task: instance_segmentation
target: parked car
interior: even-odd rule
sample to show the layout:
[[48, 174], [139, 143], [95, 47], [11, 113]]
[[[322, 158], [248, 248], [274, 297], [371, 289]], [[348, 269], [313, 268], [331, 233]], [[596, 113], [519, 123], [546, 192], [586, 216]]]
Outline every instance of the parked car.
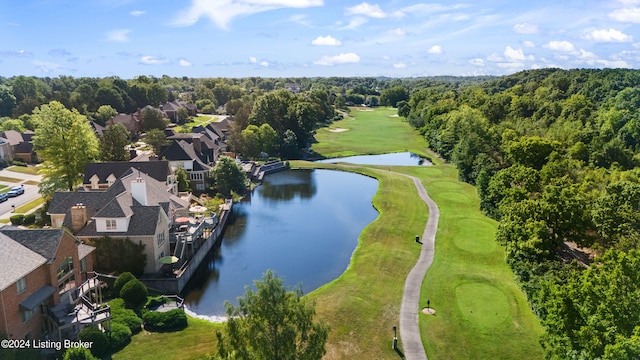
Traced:
[[17, 187], [13, 187], [5, 194], [9, 197], [15, 197], [24, 194], [24, 188], [19, 186], [15, 186]]
[[0, 202], [3, 202], [8, 200], [8, 196], [7, 193], [0, 193]]

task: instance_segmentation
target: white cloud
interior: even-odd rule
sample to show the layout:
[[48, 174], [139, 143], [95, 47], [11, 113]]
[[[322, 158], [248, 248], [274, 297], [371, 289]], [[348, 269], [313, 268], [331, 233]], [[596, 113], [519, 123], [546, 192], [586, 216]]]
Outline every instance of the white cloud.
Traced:
[[513, 30], [518, 33], [523, 34], [533, 34], [538, 32], [538, 26], [533, 24], [525, 23], [520, 23], [522, 24], [518, 24], [514, 25]]
[[463, 4], [445, 5], [433, 3], [429, 4], [425, 3], [420, 3], [413, 5], [409, 6], [402, 9], [403, 12], [413, 14], [418, 12], [423, 13], [434, 13], [446, 11], [455, 10], [468, 7], [470, 5]]
[[616, 10], [610, 13], [609, 12], [609, 17], [617, 21], [622, 22], [640, 23], [640, 8], [636, 7], [632, 8], [628, 8]]
[[129, 41], [128, 35], [131, 31], [128, 29], [117, 29], [119, 30], [114, 30], [107, 33], [105, 38], [109, 41], [121, 42], [125, 42]]
[[140, 63], [146, 65], [160, 65], [168, 63], [168, 60], [164, 58], [158, 58], [151, 56], [144, 56], [140, 59]]
[[257, 58], [255, 57], [249, 57], [249, 61], [252, 63], [257, 63]]
[[566, 52], [571, 52], [575, 50], [575, 49], [574, 45], [570, 42], [566, 41], [551, 41], [543, 46], [546, 48], [548, 48], [555, 51]]
[[338, 64], [352, 63], [356, 63], [360, 62], [360, 57], [355, 53], [351, 52], [349, 53], [342, 53], [338, 55], [332, 56], [325, 55], [320, 59], [313, 62], [316, 65], [332, 66]]
[[130, 15], [138, 17], [143, 15], [147, 12], [145, 11], [136, 10], [131, 12], [130, 11]]
[[511, 62], [521, 62], [527, 60], [531, 61], [535, 59], [534, 58], [533, 55], [525, 55], [522, 49], [515, 49], [508, 45], [505, 49], [504, 54], [507, 60]]
[[530, 48], [534, 48], [537, 46], [531, 41], [523, 41], [523, 45], [526, 47]]
[[608, 68], [631, 68], [631, 64], [630, 66], [626, 61], [620, 60], [614, 60], [612, 61], [604, 59], [600, 59], [596, 61], [596, 62], [601, 64]]
[[321, 46], [338, 46], [342, 43], [338, 40], [329, 35], [324, 37], [323, 36], [319, 36], [311, 42], [312, 45]]
[[402, 69], [407, 67], [408, 66], [404, 63], [395, 63], [394, 62], [393, 67], [397, 69]]
[[517, 62], [510, 62], [506, 63], [497, 63], [496, 65], [499, 67], [504, 69], [508, 69], [510, 71], [516, 71], [524, 69], [525, 65], [523, 63]]
[[270, 63], [266, 61], [261, 61], [260, 64], [260, 66], [265, 67], [269, 67]]
[[221, 28], [228, 29], [231, 21], [238, 16], [246, 16], [267, 11], [284, 8], [307, 8], [325, 5], [323, 0], [220, 0], [216, 1], [204, 0], [192, 0], [189, 8], [179, 13], [174, 20], [174, 24], [180, 26], [189, 26], [194, 24], [204, 16]]
[[345, 10], [345, 15], [349, 16], [354, 15], [360, 15], [375, 18], [384, 18], [388, 15], [381, 9], [378, 4], [372, 5], [366, 2], [361, 3], [361, 4], [350, 7]]
[[368, 20], [364, 17], [359, 16], [354, 18], [350, 20], [349, 24], [339, 29], [344, 30], [351, 30], [355, 29], [368, 22]]
[[632, 36], [625, 34], [618, 30], [612, 29], [607, 30], [603, 29], [601, 30], [594, 30], [587, 34], [585, 38], [591, 41], [598, 42], [629, 42], [633, 41]]
[[474, 58], [476, 59], [469, 60], [469, 63], [476, 66], [484, 66], [485, 64], [483, 59], [479, 58]]
[[192, 66], [192, 63], [184, 59], [180, 59], [179, 61], [179, 65], [183, 67], [188, 67]]
[[487, 58], [488, 61], [497, 62], [503, 62], [504, 60], [504, 58], [497, 54], [494, 53], [490, 55]]
[[435, 45], [433, 46], [427, 50], [427, 53], [430, 54], [442, 54], [443, 52], [443, 50], [441, 46], [439, 45]]
[[402, 36], [406, 35], [406, 31], [401, 28], [395, 28], [397, 29], [392, 29], [387, 32], [389, 35], [396, 36]]

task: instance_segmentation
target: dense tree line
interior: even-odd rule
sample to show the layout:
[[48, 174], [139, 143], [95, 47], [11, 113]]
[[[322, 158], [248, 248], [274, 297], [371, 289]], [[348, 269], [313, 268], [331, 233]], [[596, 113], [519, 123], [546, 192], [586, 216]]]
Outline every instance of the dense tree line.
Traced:
[[[523, 72], [479, 83], [444, 83], [413, 89], [409, 101], [398, 104], [399, 112], [422, 133], [432, 149], [457, 166], [461, 180], [477, 185], [482, 210], [499, 221], [497, 240], [506, 247], [507, 259], [546, 330], [542, 343], [549, 359], [630, 358], [640, 355], [640, 330], [638, 326], [640, 286], [637, 280], [640, 242], [640, 172], [637, 167], [640, 160], [640, 70], [575, 70], [543, 69]], [[575, 246], [587, 248], [596, 254], [594, 262], [567, 255], [574, 253]]]

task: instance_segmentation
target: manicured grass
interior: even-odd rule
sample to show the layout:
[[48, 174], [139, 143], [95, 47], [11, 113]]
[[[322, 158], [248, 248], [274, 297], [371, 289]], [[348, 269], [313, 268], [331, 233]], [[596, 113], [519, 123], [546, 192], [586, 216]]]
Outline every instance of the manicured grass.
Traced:
[[4, 182], [17, 183], [21, 182], [22, 180], [17, 178], [13, 178], [4, 176], [0, 176], [0, 181]]
[[159, 359], [176, 360], [205, 358], [209, 354], [214, 354], [217, 350], [217, 339], [215, 335], [216, 330], [222, 329], [223, 324], [218, 324], [195, 318], [188, 317], [188, 325], [185, 329], [175, 332], [151, 332], [143, 331], [133, 336], [130, 344], [118, 352], [112, 355], [112, 360], [127, 360], [134, 359], [138, 360], [153, 359]]
[[12, 166], [7, 168], [7, 170], [15, 172], [20, 173], [31, 175], [38, 175], [38, 168], [34, 166]]
[[25, 204], [15, 209], [16, 214], [17, 213], [25, 213], [35, 208], [40, 206], [44, 202], [44, 198], [40, 197]]
[[[317, 143], [313, 144], [311, 150], [316, 152], [326, 157], [340, 157], [365, 154], [378, 154], [391, 152], [410, 151], [423, 155], [434, 156], [429, 151], [423, 138], [402, 118], [397, 116], [397, 110], [393, 108], [379, 108], [373, 109], [355, 107], [351, 109], [350, 116], [340, 121], [332, 123], [329, 127], [318, 129], [315, 136]], [[345, 129], [346, 131], [335, 131]]]
[[218, 117], [215, 115], [199, 115], [195, 117], [191, 117], [191, 121], [184, 124], [185, 125], [178, 126], [175, 128], [179, 129], [183, 129], [181, 130], [188, 129], [189, 131], [194, 127], [195, 127], [208, 124], [208, 123], [217, 121]]
[[539, 359], [544, 357], [538, 341], [543, 331], [538, 320], [530, 309], [524, 295], [515, 282], [511, 271], [505, 262], [504, 249], [495, 242], [496, 223], [479, 212], [479, 201], [475, 188], [467, 184], [457, 181], [455, 169], [448, 165], [441, 165], [439, 174], [431, 174], [428, 168], [406, 169], [412, 175], [420, 177], [433, 200], [437, 203], [440, 211], [439, 225], [436, 241], [435, 259], [423, 282], [420, 307], [426, 307], [428, 298], [431, 307], [436, 309], [436, 316], [420, 315], [420, 325], [424, 345], [430, 358], [464, 359], [473, 358], [500, 359]]

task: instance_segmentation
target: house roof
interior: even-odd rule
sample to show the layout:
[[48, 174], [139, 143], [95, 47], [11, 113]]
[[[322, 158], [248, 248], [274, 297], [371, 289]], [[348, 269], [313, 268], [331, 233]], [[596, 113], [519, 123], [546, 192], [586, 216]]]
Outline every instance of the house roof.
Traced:
[[124, 232], [98, 232], [96, 228], [96, 222], [94, 221], [88, 223], [77, 235], [78, 236], [83, 238], [88, 237], [99, 237], [103, 236], [118, 237], [137, 236], [154, 235], [156, 231], [157, 221], [163, 209], [161, 206], [134, 206], [132, 209], [132, 216], [129, 223], [128, 231]]
[[102, 137], [106, 128], [103, 126], [94, 121], [91, 121], [90, 124], [97, 136]]
[[[71, 227], [70, 208], [81, 202], [85, 207], [88, 219], [103, 218], [114, 218], [129, 217], [129, 226], [127, 232], [109, 232], [99, 233], [96, 229], [95, 221], [90, 221], [76, 234], [81, 237], [91, 237], [107, 235], [112, 236], [124, 236], [147, 235], [155, 234], [158, 218], [163, 211], [170, 218], [174, 211], [188, 208], [189, 203], [166, 191], [164, 182], [157, 181], [149, 175], [130, 166], [110, 188], [105, 191], [92, 191], [58, 192], [54, 194], [49, 209], [49, 214], [65, 214], [63, 226]], [[144, 181], [146, 191], [147, 207], [136, 201], [131, 192], [131, 183], [139, 177]]]
[[4, 290], [11, 285], [47, 262], [47, 259], [4, 234], [0, 232], [0, 292]]
[[2, 136], [7, 139], [12, 146], [18, 145], [20, 143], [24, 142], [24, 140], [22, 134], [17, 131], [13, 130], [6, 130], [5, 132], [4, 130]]
[[107, 179], [111, 174], [117, 178], [121, 177], [126, 171], [133, 167], [134, 168], [149, 175], [155, 179], [162, 182], [166, 182], [168, 176], [174, 173], [168, 161], [141, 161], [137, 162], [109, 162], [91, 163], [87, 164], [85, 168], [83, 184], [91, 184], [91, 179], [95, 174], [98, 178], [100, 183], [107, 183]]
[[64, 229], [32, 229], [28, 230], [8, 227], [0, 228], [0, 233], [5, 235], [43, 257], [49, 262], [54, 260], [59, 246], [64, 233]]

